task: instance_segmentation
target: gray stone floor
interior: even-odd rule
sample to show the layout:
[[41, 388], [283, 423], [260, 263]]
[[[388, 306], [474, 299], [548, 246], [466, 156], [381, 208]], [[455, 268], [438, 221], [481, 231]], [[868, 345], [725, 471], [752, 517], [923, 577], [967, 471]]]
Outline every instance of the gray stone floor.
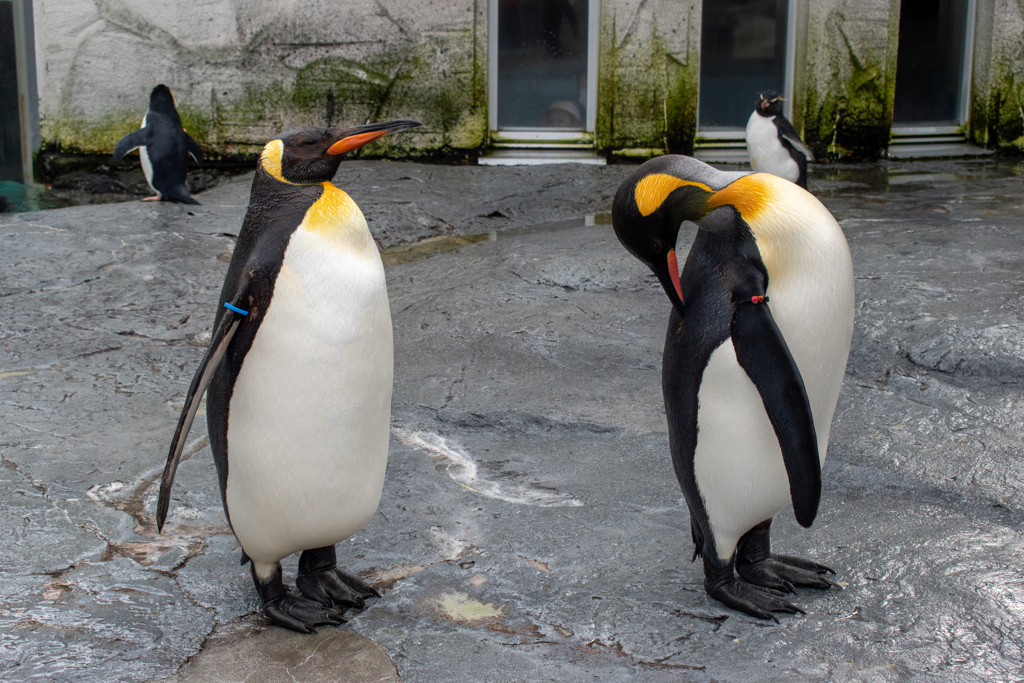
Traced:
[[699, 564], [692, 564], [687, 512], [671, 469], [660, 389], [660, 357], [669, 304], [651, 275], [619, 246], [606, 219], [611, 197], [629, 167], [565, 166], [484, 169], [364, 161], [344, 164], [336, 182], [359, 202], [386, 253], [396, 344], [393, 438], [387, 482], [378, 515], [338, 552], [345, 566], [382, 586], [385, 595], [341, 627], [305, 637], [266, 626], [221, 509], [212, 460], [198, 425], [178, 474], [168, 527], [157, 535], [153, 518], [159, 474], [188, 383], [203, 352], [227, 260], [247, 202], [247, 176], [199, 195], [200, 208], [135, 202], [0, 216], [0, 530], [0, 676], [3, 680], [376, 681], [1014, 681], [1024, 679], [1024, 526], [1024, 398], [1024, 202], [1020, 162], [987, 160], [816, 167], [810, 186], [842, 223], [853, 252], [858, 304], [853, 349], [832, 435], [821, 512], [809, 531], [783, 513], [777, 521], [776, 547], [833, 565], [844, 590], [799, 592], [806, 614], [767, 624], [724, 608], [704, 595]]

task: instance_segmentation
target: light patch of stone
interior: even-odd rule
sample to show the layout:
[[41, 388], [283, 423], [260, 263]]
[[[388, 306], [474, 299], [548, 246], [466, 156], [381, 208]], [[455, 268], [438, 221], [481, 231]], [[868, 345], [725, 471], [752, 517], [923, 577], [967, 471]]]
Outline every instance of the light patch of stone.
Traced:
[[439, 608], [446, 617], [456, 621], [470, 622], [501, 617], [504, 613], [504, 608], [496, 607], [490, 603], [485, 603], [472, 599], [465, 593], [456, 592], [442, 595], [438, 601]]
[[578, 507], [584, 505], [581, 501], [559, 493], [550, 493], [527, 486], [519, 486], [512, 489], [505, 488], [478, 475], [478, 468], [475, 460], [458, 445], [436, 433], [428, 431], [413, 431], [394, 427], [393, 432], [400, 442], [407, 446], [426, 453], [439, 465], [444, 465], [449, 476], [464, 488], [485, 497], [504, 501], [512, 504], [545, 507]]

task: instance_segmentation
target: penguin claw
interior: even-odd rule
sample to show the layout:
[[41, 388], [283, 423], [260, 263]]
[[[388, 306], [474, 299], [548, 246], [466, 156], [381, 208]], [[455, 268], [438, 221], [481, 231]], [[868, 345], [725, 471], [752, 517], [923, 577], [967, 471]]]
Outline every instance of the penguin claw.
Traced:
[[289, 594], [276, 600], [263, 604], [263, 612], [273, 624], [302, 633], [316, 633], [316, 626], [325, 625], [337, 626], [346, 622], [341, 612], [302, 597]]
[[336, 566], [325, 570], [305, 572], [300, 572], [296, 578], [296, 586], [306, 598], [329, 608], [340, 607], [361, 609], [365, 607], [365, 600], [374, 597], [380, 597], [380, 593], [364, 581], [343, 571]]
[[762, 560], [747, 564], [737, 564], [736, 571], [747, 583], [780, 591], [784, 594], [794, 594], [797, 586], [824, 589], [828, 589], [837, 585], [821, 574], [828, 572], [836, 573], [829, 568], [809, 560], [782, 555], [773, 554]]
[[827, 574], [836, 575], [836, 571], [825, 565], [806, 559], [794, 556], [774, 554], [772, 558], [791, 566], [813, 572], [817, 574]]
[[802, 608], [781, 598], [777, 591], [767, 590], [762, 587], [750, 584], [739, 578], [734, 577], [721, 585], [713, 586], [705, 582], [705, 588], [708, 594], [728, 607], [762, 619], [770, 619], [778, 623], [779, 619], [772, 612], [782, 612], [792, 614], [807, 614]]

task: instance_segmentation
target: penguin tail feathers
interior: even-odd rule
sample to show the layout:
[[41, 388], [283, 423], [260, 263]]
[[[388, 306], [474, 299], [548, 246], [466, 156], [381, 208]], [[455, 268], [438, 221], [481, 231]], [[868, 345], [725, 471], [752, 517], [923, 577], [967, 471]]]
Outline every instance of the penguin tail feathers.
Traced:
[[184, 187], [177, 188], [162, 196], [163, 198], [168, 201], [186, 204], [201, 205], [198, 201], [193, 198]]

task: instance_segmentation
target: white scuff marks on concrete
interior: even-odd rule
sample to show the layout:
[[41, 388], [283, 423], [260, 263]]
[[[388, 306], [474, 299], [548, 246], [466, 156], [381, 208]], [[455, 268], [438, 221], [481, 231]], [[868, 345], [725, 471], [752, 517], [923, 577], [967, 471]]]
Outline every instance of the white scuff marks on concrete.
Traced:
[[475, 460], [457, 444], [436, 433], [423, 430], [410, 430], [393, 427], [392, 431], [402, 444], [426, 453], [439, 465], [444, 465], [449, 476], [461, 486], [486, 497], [514, 504], [544, 507], [574, 507], [583, 506], [582, 502], [567, 495], [540, 490], [527, 484], [507, 487], [481, 477]]

